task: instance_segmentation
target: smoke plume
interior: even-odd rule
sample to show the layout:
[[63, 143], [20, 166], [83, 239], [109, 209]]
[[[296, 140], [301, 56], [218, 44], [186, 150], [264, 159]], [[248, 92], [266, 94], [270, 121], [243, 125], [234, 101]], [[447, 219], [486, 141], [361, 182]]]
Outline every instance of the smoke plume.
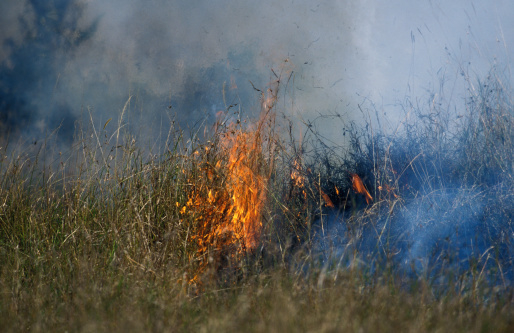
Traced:
[[[127, 98], [132, 95], [127, 129], [143, 135], [158, 136], [166, 132], [172, 121], [177, 120], [184, 126], [193, 126], [203, 119], [212, 122], [217, 112], [235, 103], [251, 116], [258, 98], [249, 81], [259, 88], [265, 88], [270, 78], [270, 69], [277, 68], [288, 58], [293, 67], [295, 104], [287, 110], [291, 115], [308, 119], [325, 112], [340, 112], [353, 119], [360, 117], [355, 106], [370, 101], [392, 118], [398, 114], [393, 104], [406, 98], [414, 99], [438, 85], [439, 77], [454, 82], [458, 76], [480, 74], [496, 59], [509, 60], [509, 50], [514, 34], [507, 28], [514, 5], [508, 1], [489, 3], [429, 1], [418, 2], [406, 1], [384, 4], [379, 1], [334, 1], [314, 3], [310, 1], [262, 1], [251, 3], [229, 0], [205, 1], [143, 1], [55, 0], [47, 2], [6, 0], [1, 3], [0, 60], [0, 119], [2, 136], [20, 134], [35, 138], [47, 135], [57, 128], [60, 140], [71, 142], [77, 121], [90, 122], [91, 115], [96, 126], [102, 126], [110, 118], [117, 119]], [[327, 125], [326, 132], [337, 138], [337, 130]]]

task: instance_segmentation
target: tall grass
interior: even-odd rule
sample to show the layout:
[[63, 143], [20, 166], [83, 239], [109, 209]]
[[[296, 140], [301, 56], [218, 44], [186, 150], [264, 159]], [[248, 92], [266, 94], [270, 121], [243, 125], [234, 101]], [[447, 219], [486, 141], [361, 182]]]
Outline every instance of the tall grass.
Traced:
[[[170, 128], [165, 153], [155, 156], [138, 147], [137, 139], [124, 132], [123, 112], [114, 131], [114, 122], [80, 127], [72, 151], [51, 155], [43, 144], [3, 152], [0, 167], [0, 325], [6, 331], [79, 331], [246, 330], [263, 331], [304, 330], [331, 331], [335, 330], [412, 331], [426, 330], [509, 331], [513, 329], [512, 286], [512, 248], [514, 206], [513, 113], [510, 88], [494, 73], [484, 82], [478, 82], [464, 109], [454, 114], [433, 103], [426, 109], [413, 105], [405, 106], [412, 116], [397, 133], [389, 134], [353, 124], [341, 124], [350, 139], [348, 146], [332, 147], [310, 126], [304, 130], [311, 133], [302, 143], [284, 134], [289, 125], [276, 123], [270, 112], [280, 112], [274, 102], [263, 108], [267, 113], [253, 127], [236, 113], [220, 119], [206, 139], [186, 135], [178, 128]], [[372, 196], [373, 203], [352, 189], [352, 178], [356, 173]], [[245, 217], [259, 228], [249, 236]], [[279, 78], [271, 89], [273, 98], [279, 98]]]

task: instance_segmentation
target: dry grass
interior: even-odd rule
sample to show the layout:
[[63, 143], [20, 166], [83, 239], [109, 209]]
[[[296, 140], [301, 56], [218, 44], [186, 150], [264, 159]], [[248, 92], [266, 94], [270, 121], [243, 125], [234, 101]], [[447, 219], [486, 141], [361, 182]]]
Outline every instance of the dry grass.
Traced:
[[[160, 156], [145, 155], [131, 136], [123, 132], [123, 113], [115, 131], [107, 132], [112, 124], [79, 132], [77, 147], [49, 162], [47, 145], [34, 152], [4, 154], [0, 163], [0, 324], [4, 331], [386, 331], [512, 331], [514, 314], [512, 287], [512, 227], [514, 212], [513, 110], [505, 84], [492, 75], [493, 88], [473, 96], [459, 125], [440, 129], [442, 110], [430, 110], [427, 118], [420, 109], [416, 122], [405, 124], [405, 132], [389, 135], [347, 127], [351, 142], [338, 155], [314, 132], [305, 142], [312, 150], [277, 135], [273, 104], [266, 98], [265, 114], [253, 128], [235, 116], [231, 126], [220, 121], [213, 135], [201, 142], [194, 137], [185, 141], [182, 131], [171, 128], [166, 152]], [[475, 201], [481, 201], [479, 225], [487, 227], [489, 250], [472, 254], [466, 265], [455, 265], [450, 251], [426, 260], [429, 270], [421, 270], [415, 260], [400, 265], [398, 253], [414, 253], [415, 245], [402, 245], [393, 234], [413, 218], [422, 228], [431, 228], [435, 216], [419, 213], [426, 207], [437, 207], [436, 218], [466, 227], [467, 217], [476, 215]], [[364, 195], [354, 191], [356, 177], [361, 180]], [[280, 82], [270, 90], [275, 102]], [[323, 234], [335, 236], [326, 242]]]

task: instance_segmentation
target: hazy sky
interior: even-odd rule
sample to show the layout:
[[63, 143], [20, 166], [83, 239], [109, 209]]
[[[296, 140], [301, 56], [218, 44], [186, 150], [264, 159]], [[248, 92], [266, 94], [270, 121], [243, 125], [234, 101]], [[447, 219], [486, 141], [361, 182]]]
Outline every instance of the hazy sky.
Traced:
[[[226, 87], [237, 85], [237, 89], [226, 88], [228, 104], [237, 101], [250, 113], [255, 109], [257, 97], [248, 80], [264, 89], [271, 76], [270, 69], [282, 69], [285, 58], [295, 74], [294, 89], [295, 107], [285, 111], [292, 115], [312, 118], [319, 112], [339, 112], [358, 119], [357, 102], [372, 101], [379, 110], [395, 115], [395, 102], [410, 98], [424, 98], [426, 90], [437, 91], [441, 77], [451, 86], [464, 73], [469, 76], [484, 75], [493, 63], [509, 64], [514, 43], [514, 2], [507, 0], [486, 1], [452, 0], [390, 0], [329, 1], [281, 0], [242, 1], [230, 0], [106, 0], [49, 1], [37, 8], [39, 1], [3, 0], [0, 4], [0, 59], [3, 74], [0, 78], [1, 97], [15, 102], [1, 104], [0, 121], [17, 124], [12, 110], [6, 112], [7, 105], [26, 105], [22, 132], [38, 135], [46, 128], [59, 125], [61, 115], [78, 120], [87, 110], [100, 125], [110, 117], [117, 118], [129, 94], [134, 96], [131, 102], [131, 129], [145, 121], [144, 133], [165, 131], [172, 116], [183, 122], [193, 123], [206, 115], [212, 120], [217, 111], [224, 109], [222, 94], [224, 82]], [[29, 82], [11, 83], [24, 77]], [[33, 43], [38, 47], [22, 47]]]

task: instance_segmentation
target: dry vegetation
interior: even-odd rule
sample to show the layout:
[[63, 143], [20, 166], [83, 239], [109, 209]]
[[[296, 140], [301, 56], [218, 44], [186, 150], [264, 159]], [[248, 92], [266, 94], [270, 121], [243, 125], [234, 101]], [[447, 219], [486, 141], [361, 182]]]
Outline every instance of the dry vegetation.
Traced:
[[[49, 162], [45, 158], [52, 147], [44, 146], [34, 153], [3, 148], [0, 168], [0, 325], [3, 331], [353, 331], [514, 331], [513, 281], [514, 151], [514, 114], [510, 91], [493, 72], [486, 82], [479, 83], [462, 114], [454, 118], [435, 102], [426, 108], [406, 105], [413, 117], [403, 124], [403, 130], [391, 135], [342, 123], [351, 143], [337, 148], [326, 144], [313, 125], [307, 126], [307, 135], [301, 143], [283, 135], [287, 126], [276, 123], [276, 104], [281, 77], [263, 96], [261, 117], [251, 124], [233, 113], [218, 121], [211, 136], [201, 141], [194, 137], [186, 140], [180, 129], [171, 129], [165, 154], [148, 157], [129, 134], [123, 132], [123, 114], [112, 136], [108, 131], [113, 124], [79, 131], [77, 147]], [[397, 229], [410, 230], [415, 237], [438, 221], [458, 225], [464, 238], [479, 230], [485, 243], [459, 253], [461, 240], [449, 237], [439, 251], [429, 251], [425, 261], [414, 256], [424, 245], [404, 243]], [[424, 212], [425, 207], [436, 210], [434, 214]]]

